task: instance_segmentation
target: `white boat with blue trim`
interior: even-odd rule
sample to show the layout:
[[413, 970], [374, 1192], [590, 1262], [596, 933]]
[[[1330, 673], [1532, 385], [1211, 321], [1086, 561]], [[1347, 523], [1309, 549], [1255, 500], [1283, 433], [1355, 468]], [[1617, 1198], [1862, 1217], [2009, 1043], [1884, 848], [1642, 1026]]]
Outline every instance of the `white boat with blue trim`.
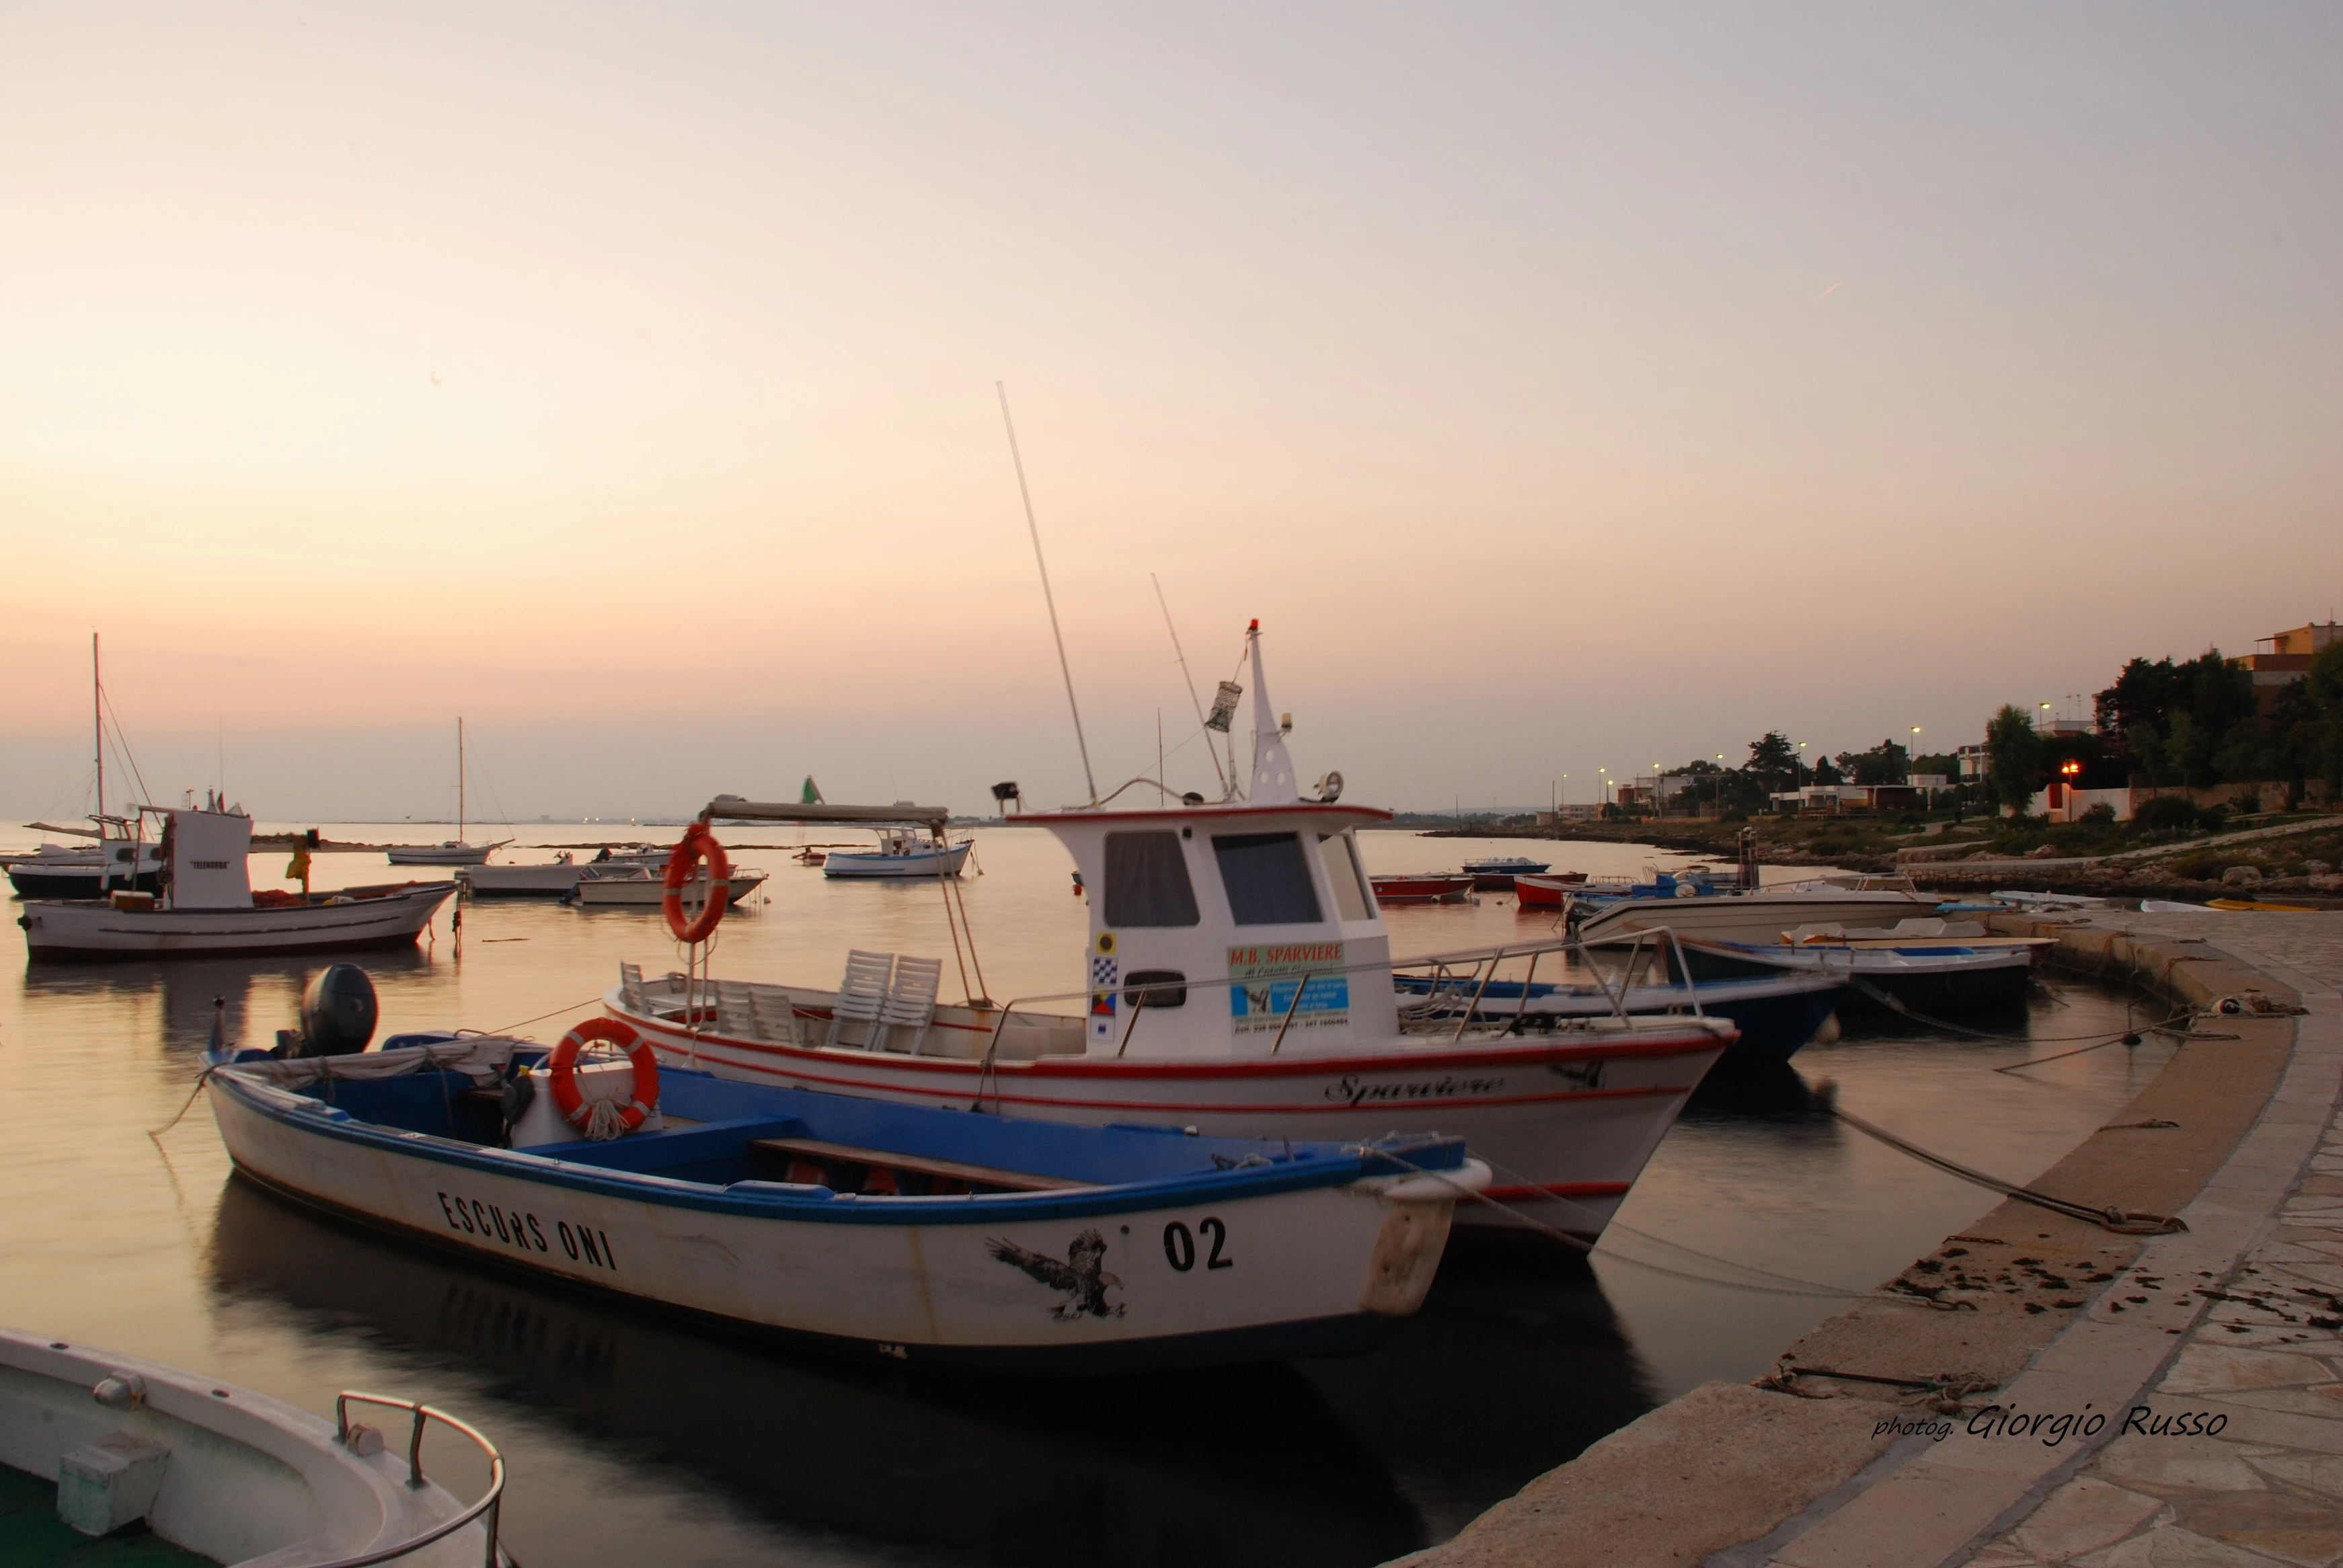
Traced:
[[745, 1083], [658, 1064], [647, 1047], [604, 1063], [581, 1058], [586, 1036], [629, 1046], [631, 1030], [598, 1019], [554, 1050], [503, 1038], [439, 1034], [396, 1036], [379, 1051], [278, 1060], [256, 1050], [216, 1057], [209, 1082], [217, 1127], [239, 1173], [294, 1199], [438, 1244], [477, 1261], [852, 1352], [924, 1364], [1075, 1373], [1337, 1353], [1366, 1349], [1423, 1300], [1445, 1244], [1454, 1204], [1489, 1180], [1455, 1138], [1355, 1143], [1235, 1141], [1149, 1129], [1073, 1127]]
[[832, 879], [914, 879], [960, 876], [972, 847], [970, 840], [947, 840], [940, 835], [929, 842], [908, 831], [897, 829], [881, 832], [878, 849], [873, 851], [830, 850], [820, 864], [825, 878]]

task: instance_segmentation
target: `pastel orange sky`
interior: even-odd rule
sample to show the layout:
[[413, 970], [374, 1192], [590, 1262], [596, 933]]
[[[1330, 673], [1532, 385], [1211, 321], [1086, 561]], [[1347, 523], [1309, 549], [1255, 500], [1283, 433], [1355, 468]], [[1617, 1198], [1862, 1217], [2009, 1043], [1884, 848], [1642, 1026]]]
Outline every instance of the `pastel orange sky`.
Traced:
[[[210, 782], [222, 729], [231, 791], [267, 817], [392, 818], [444, 807], [453, 715], [465, 713], [512, 814], [686, 810], [714, 791], [788, 792], [810, 771], [836, 800], [914, 797], [976, 810], [997, 778], [1051, 803], [1083, 793], [992, 384], [1008, 384], [1101, 782], [1153, 770], [1158, 710], [1174, 747], [1194, 729], [1148, 579], [1159, 573], [1207, 691], [1258, 615], [1304, 776], [1339, 767], [1358, 799], [1404, 807], [1544, 800], [1551, 785], [1740, 749], [1769, 727], [1836, 751], [1921, 726], [1930, 744], [1972, 740], [1992, 708], [2105, 686], [2127, 656], [2246, 648], [2343, 600], [2340, 13], [2330, 6], [1969, 8], [1173, 6], [42, 6], [0, 4], [0, 810], [85, 810], [88, 633], [105, 633], [113, 697], [157, 794]], [[1175, 784], [1210, 779], [1194, 744], [1172, 759]]]

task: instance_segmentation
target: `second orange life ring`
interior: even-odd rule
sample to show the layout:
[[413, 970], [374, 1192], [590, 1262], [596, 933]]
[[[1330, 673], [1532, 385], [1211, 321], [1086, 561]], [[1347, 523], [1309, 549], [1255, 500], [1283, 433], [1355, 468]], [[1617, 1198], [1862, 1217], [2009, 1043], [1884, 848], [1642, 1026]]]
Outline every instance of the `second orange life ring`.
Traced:
[[[592, 1140], [602, 1141], [639, 1130], [659, 1101], [659, 1070], [654, 1050], [631, 1025], [616, 1019], [598, 1018], [584, 1020], [563, 1036], [547, 1063], [554, 1105], [563, 1120]], [[587, 1101], [578, 1085], [577, 1063], [582, 1045], [590, 1040], [605, 1041], [627, 1050], [632, 1075], [628, 1101], [623, 1105], [614, 1100]]]
[[[702, 942], [715, 930], [724, 915], [729, 894], [729, 865], [724, 849], [705, 822], [690, 823], [671, 853], [665, 870], [662, 912], [676, 939], [688, 943]], [[694, 879], [695, 869], [704, 855], [709, 869], [709, 895], [707, 904], [695, 919], [686, 920], [680, 895]]]

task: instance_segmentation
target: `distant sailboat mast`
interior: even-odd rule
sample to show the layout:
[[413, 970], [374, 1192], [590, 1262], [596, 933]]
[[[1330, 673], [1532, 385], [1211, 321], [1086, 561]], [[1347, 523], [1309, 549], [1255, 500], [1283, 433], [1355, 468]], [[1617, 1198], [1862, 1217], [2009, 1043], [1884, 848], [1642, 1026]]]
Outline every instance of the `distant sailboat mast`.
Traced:
[[466, 829], [465, 824], [466, 807], [465, 791], [465, 747], [463, 718], [459, 714], [458, 721], [458, 846], [465, 842]]
[[93, 680], [93, 719], [96, 803], [96, 815], [103, 839], [105, 815], [103, 718], [99, 634], [92, 632]]

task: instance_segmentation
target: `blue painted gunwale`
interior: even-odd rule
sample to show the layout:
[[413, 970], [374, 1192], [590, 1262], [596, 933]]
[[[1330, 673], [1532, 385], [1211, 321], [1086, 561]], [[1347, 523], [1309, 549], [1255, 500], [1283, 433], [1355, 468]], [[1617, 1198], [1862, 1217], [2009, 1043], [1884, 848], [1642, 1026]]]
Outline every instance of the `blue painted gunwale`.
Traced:
[[[531, 1183], [675, 1208], [799, 1222], [883, 1224], [981, 1224], [1127, 1214], [1348, 1184], [1363, 1177], [1461, 1169], [1465, 1155], [1463, 1139], [1426, 1140], [1396, 1148], [1406, 1164], [1372, 1153], [1345, 1153], [1342, 1143], [1314, 1142], [1271, 1143], [1232, 1139], [1189, 1139], [1175, 1131], [1131, 1127], [1079, 1128], [1052, 1123], [1005, 1123], [1033, 1128], [1046, 1138], [1076, 1131], [1148, 1141], [1172, 1136], [1197, 1151], [1262, 1155], [1268, 1163], [1063, 1191], [950, 1196], [879, 1197], [838, 1193], [825, 1187], [754, 1181], [722, 1187], [644, 1173], [609, 1171], [550, 1157], [476, 1145], [438, 1135], [383, 1127], [302, 1094], [315, 1109], [284, 1109], [225, 1075], [210, 1081], [257, 1115], [305, 1135]], [[811, 1091], [730, 1083], [710, 1074], [669, 1066], [660, 1077], [697, 1080], [788, 1103], [838, 1101]], [[909, 1119], [971, 1116], [975, 1113], [883, 1103], [883, 1110]], [[767, 1120], [792, 1119], [778, 1109]]]

